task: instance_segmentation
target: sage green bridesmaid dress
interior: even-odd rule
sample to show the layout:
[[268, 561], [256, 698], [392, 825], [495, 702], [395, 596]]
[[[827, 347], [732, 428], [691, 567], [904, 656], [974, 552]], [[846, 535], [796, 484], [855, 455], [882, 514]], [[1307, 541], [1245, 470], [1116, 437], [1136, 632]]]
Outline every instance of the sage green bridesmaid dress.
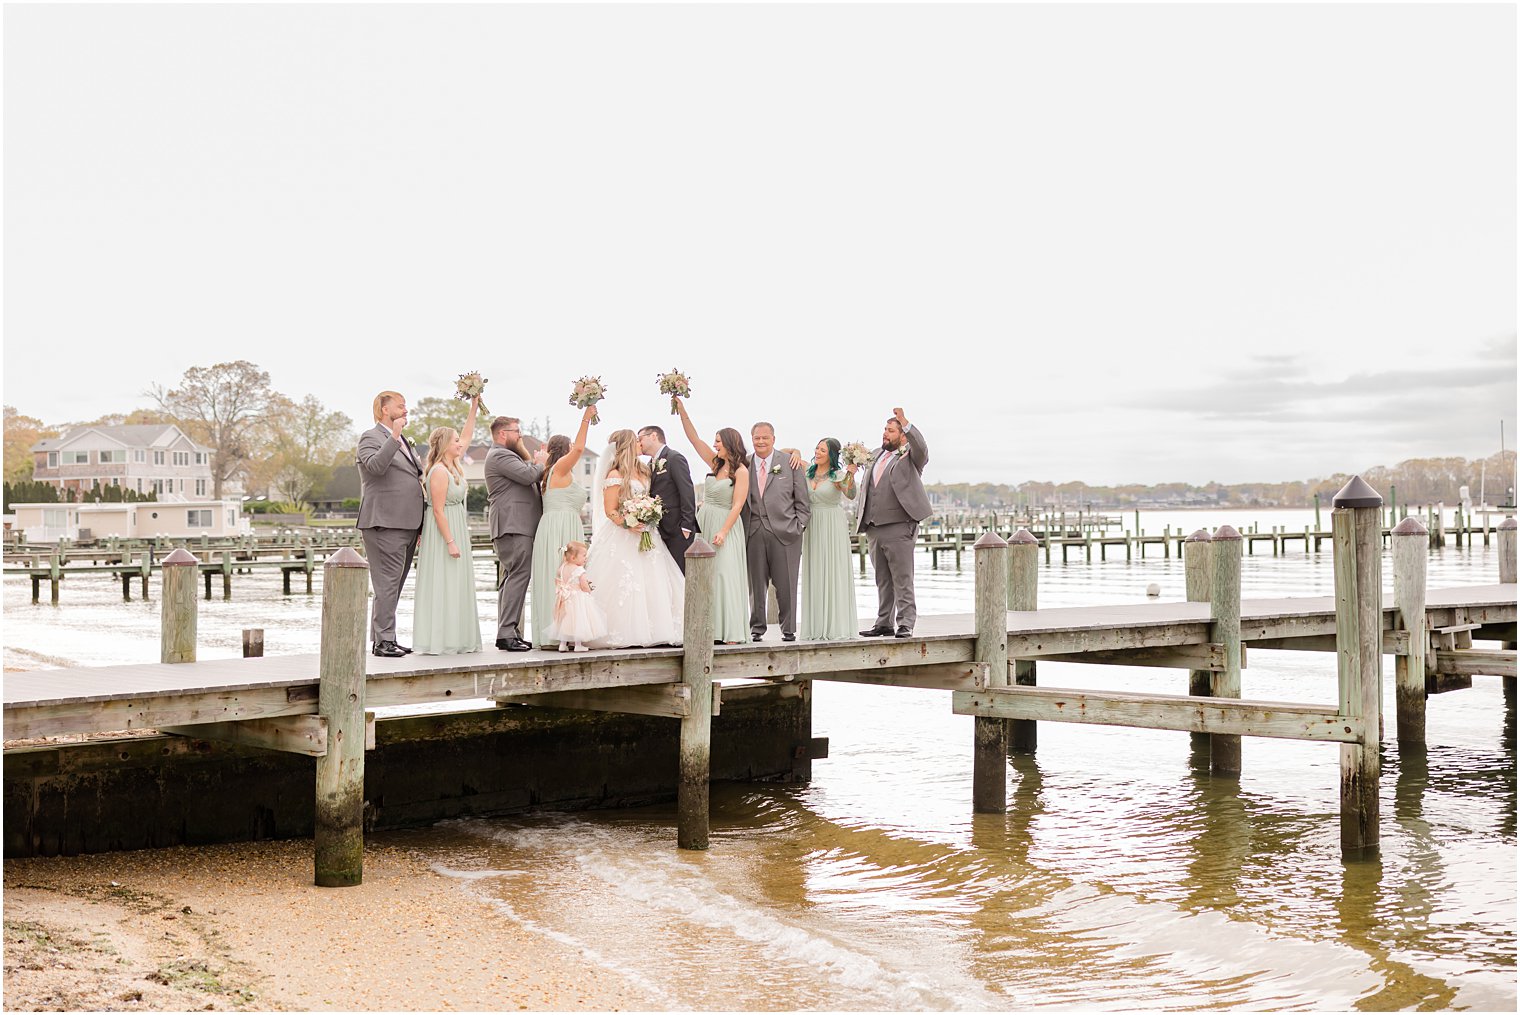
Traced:
[[[853, 584], [850, 572], [850, 539], [843, 492], [831, 481], [822, 482], [815, 488], [809, 480], [811, 515], [803, 535], [801, 570], [801, 601], [800, 638], [815, 640], [845, 639], [857, 634], [857, 615]], [[836, 473], [833, 478], [843, 478], [843, 473]]]
[[[741, 643], [749, 641], [749, 584], [747, 568], [747, 543], [742, 519], [736, 519], [722, 546], [717, 548], [715, 560], [713, 629], [715, 640]], [[697, 523], [704, 538], [709, 542], [722, 528], [733, 505], [734, 487], [730, 480], [707, 476], [704, 481], [703, 505], [697, 510]]]
[[[428, 655], [480, 652], [481, 641], [466, 503], [467, 485], [463, 477], [450, 474], [444, 500], [444, 514], [450, 533], [460, 551], [460, 557], [451, 557], [430, 505], [426, 509], [416, 568], [413, 647], [417, 653]], [[431, 500], [429, 488], [424, 486], [424, 500]]]
[[538, 648], [557, 649], [557, 642], [547, 638], [555, 603], [555, 577], [563, 558], [562, 547], [572, 541], [587, 541], [581, 513], [589, 497], [588, 491], [572, 478], [570, 484], [562, 488], [545, 490], [542, 499], [542, 515], [534, 538], [530, 601], [531, 615], [531, 639]]

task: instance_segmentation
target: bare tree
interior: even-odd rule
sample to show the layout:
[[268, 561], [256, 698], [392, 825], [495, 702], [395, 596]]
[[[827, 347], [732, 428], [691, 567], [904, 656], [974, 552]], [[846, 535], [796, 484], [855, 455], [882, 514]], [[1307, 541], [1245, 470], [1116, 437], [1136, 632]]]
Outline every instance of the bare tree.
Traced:
[[268, 373], [247, 360], [237, 360], [206, 367], [192, 367], [185, 372], [178, 386], [167, 390], [156, 384], [148, 392], [163, 410], [175, 418], [191, 437], [212, 449], [213, 497], [220, 498], [226, 482], [244, 474], [259, 447], [259, 431], [275, 393], [270, 389]]

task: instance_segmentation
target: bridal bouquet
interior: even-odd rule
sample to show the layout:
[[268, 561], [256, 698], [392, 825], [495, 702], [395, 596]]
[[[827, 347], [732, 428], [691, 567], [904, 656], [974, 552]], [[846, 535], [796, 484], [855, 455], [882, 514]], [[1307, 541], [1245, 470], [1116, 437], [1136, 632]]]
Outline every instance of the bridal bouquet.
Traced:
[[[599, 376], [585, 376], [576, 381], [569, 400], [569, 404], [579, 409], [593, 406], [605, 397], [606, 389]], [[596, 425], [600, 422], [599, 413], [594, 413], [591, 422]]]
[[661, 499], [656, 496], [643, 495], [631, 499], [624, 504], [625, 518], [630, 517], [647, 527], [641, 535], [639, 546], [639, 551], [650, 551], [653, 546], [653, 528], [663, 516], [663, 505]]
[[[466, 401], [481, 396], [488, 379], [483, 378], [478, 371], [460, 374], [457, 379], [455, 397]], [[490, 415], [482, 399], [478, 404], [479, 412], [483, 415]]]
[[870, 464], [875, 451], [862, 442], [857, 441], [846, 444], [842, 449], [841, 459], [844, 465], [854, 464], [863, 467]]
[[690, 396], [690, 382], [688, 377], [678, 370], [672, 368], [672, 371], [658, 376], [660, 393], [672, 396], [671, 407], [671, 415], [677, 414], [676, 397], [686, 398]]

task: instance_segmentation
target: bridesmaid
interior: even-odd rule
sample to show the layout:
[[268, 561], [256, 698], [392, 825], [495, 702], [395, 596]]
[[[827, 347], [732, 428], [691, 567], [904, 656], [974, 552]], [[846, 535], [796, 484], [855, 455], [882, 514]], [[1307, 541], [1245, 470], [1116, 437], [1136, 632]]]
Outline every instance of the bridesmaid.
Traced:
[[857, 629], [857, 614], [850, 568], [850, 539], [843, 498], [855, 499], [857, 491], [855, 475], [858, 467], [853, 463], [840, 471], [841, 442], [833, 438], [825, 438], [818, 443], [807, 476], [812, 513], [803, 535], [801, 574], [801, 612], [800, 637], [806, 640], [829, 640], [853, 637]]
[[475, 652], [481, 649], [472, 554], [463, 551], [471, 548], [466, 509], [467, 486], [460, 461], [472, 438], [479, 398], [471, 399], [463, 434], [449, 427], [434, 428], [428, 440], [429, 451], [424, 472], [424, 493], [428, 508], [419, 546], [414, 615], [414, 648], [418, 653], [431, 655]]
[[740, 433], [732, 428], [719, 429], [710, 447], [703, 442], [681, 399], [673, 397], [686, 434], [693, 447], [711, 471], [704, 481], [703, 501], [697, 512], [698, 529], [716, 549], [714, 587], [714, 635], [717, 642], [725, 644], [746, 643], [749, 639], [749, 590], [746, 537], [740, 516], [748, 496], [750, 478], [748, 453]]
[[534, 538], [531, 577], [531, 636], [538, 648], [558, 650], [558, 642], [548, 636], [556, 599], [555, 580], [565, 547], [572, 542], [585, 541], [586, 535], [581, 513], [589, 497], [588, 491], [576, 481], [574, 470], [585, 449], [590, 422], [595, 413], [594, 407], [588, 407], [584, 412], [578, 432], [573, 442], [563, 435], [553, 435], [547, 443], [548, 457], [540, 482], [543, 510]]

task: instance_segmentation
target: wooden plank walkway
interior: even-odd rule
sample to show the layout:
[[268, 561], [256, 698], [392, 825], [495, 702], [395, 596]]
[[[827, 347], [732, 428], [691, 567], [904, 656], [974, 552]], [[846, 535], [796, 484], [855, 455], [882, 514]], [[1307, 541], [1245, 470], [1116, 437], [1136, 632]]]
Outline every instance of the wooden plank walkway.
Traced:
[[[6, 674], [3, 683], [4, 735], [6, 742], [65, 734], [85, 734], [317, 712], [318, 654], [60, 669]], [[492, 648], [474, 654], [388, 659], [366, 656], [366, 706], [415, 705], [463, 699], [681, 682], [682, 651], [678, 648], [611, 650], [572, 654], [538, 651], [508, 654]], [[762, 643], [713, 648], [713, 680], [817, 678], [962, 691], [976, 689], [968, 664], [975, 659], [975, 617], [971, 614], [923, 616], [913, 638], [782, 643], [775, 634]], [[1008, 657], [1030, 659], [1099, 653], [1144, 650], [1208, 645], [1211, 625], [1209, 603], [1148, 602], [1100, 606], [1056, 608], [1007, 613]], [[1325, 649], [1335, 632], [1335, 600], [1327, 596], [1241, 601], [1242, 641], [1248, 646]], [[1513, 641], [1517, 601], [1513, 584], [1429, 590], [1426, 621], [1434, 628], [1477, 623]], [[1394, 600], [1386, 595], [1383, 604], [1383, 629], [1394, 628]]]

